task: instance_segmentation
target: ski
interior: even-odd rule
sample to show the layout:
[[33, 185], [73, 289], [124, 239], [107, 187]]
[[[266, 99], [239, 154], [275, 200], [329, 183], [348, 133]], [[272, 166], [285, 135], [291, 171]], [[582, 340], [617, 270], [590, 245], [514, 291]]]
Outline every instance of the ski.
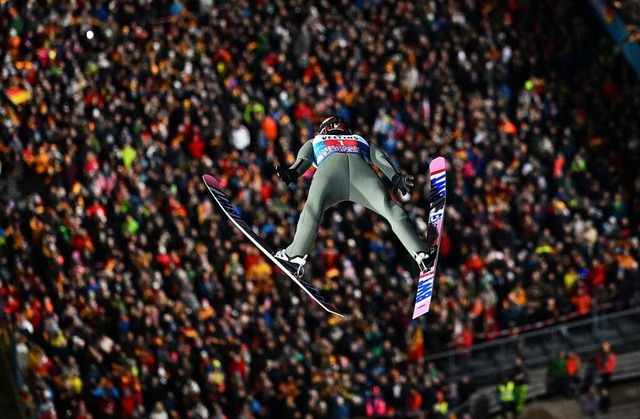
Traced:
[[296, 284], [319, 305], [328, 312], [341, 317], [345, 317], [340, 312], [321, 295], [319, 290], [306, 281], [298, 279], [293, 273], [296, 269], [292, 264], [274, 257], [274, 253], [271, 249], [246, 223], [235, 210], [231, 202], [222, 190], [222, 187], [215, 177], [205, 174], [202, 178], [209, 191], [222, 211], [235, 226], [266, 256], [273, 264], [277, 266]]
[[432, 251], [437, 252], [432, 264], [429, 266], [426, 272], [421, 272], [418, 280], [415, 305], [414, 304], [413, 319], [414, 319], [429, 311], [430, 304], [432, 296], [440, 247], [446, 200], [446, 163], [444, 157], [438, 157], [430, 163], [430, 178], [429, 215], [427, 223], [427, 243]]

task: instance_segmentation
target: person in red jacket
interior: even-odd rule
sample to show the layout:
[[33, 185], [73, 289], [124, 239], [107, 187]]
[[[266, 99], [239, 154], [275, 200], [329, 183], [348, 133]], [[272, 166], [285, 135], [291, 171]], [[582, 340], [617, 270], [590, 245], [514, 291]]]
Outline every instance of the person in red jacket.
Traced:
[[367, 396], [366, 401], [366, 412], [367, 416], [379, 416], [387, 414], [387, 406], [382, 394], [379, 386], [374, 386], [372, 392]]
[[614, 372], [617, 360], [616, 356], [611, 350], [609, 341], [602, 343], [601, 350], [596, 359], [596, 367], [599, 374], [600, 374], [601, 384], [603, 388], [610, 389], [611, 387], [611, 376]]

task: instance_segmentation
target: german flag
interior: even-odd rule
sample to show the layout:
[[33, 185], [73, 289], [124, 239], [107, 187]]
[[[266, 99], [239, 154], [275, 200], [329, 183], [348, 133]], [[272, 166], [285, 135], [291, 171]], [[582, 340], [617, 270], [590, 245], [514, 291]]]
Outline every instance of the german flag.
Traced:
[[424, 337], [422, 328], [417, 327], [412, 337], [411, 341], [409, 345], [409, 362], [418, 362], [424, 358]]
[[20, 123], [20, 118], [16, 113], [12, 106], [8, 104], [7, 104], [3, 106], [3, 110], [4, 109], [6, 114], [10, 120], [14, 125], [16, 125]]
[[607, 5], [604, 11], [603, 16], [607, 24], [611, 25], [613, 23], [616, 14], [614, 8]]
[[9, 100], [15, 105], [20, 105], [30, 100], [32, 95], [25, 89], [17, 87], [13, 87], [6, 89], [5, 93]]

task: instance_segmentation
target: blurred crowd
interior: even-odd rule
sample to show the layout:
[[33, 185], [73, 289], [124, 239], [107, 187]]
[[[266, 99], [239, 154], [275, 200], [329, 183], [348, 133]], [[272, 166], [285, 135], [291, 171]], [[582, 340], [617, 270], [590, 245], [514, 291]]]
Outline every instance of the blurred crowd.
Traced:
[[[494, 338], [500, 331], [575, 313], [587, 315], [601, 304], [629, 300], [640, 292], [638, 226], [640, 178], [638, 174], [640, 90], [637, 79], [586, 10], [566, 2], [522, 0], [354, 1], [303, 1], [0, 0], [0, 122], [0, 201], [0, 296], [18, 334], [18, 362], [28, 385], [22, 395], [36, 417], [106, 418], [345, 417], [422, 411], [429, 417], [442, 417], [468, 399], [473, 386], [468, 377], [453, 383], [434, 365], [421, 362], [425, 355]], [[403, 171], [421, 176], [414, 194], [401, 200], [422, 233], [426, 228], [429, 159], [442, 154], [448, 161], [448, 201], [438, 276], [430, 314], [411, 322], [416, 268], [381, 217], [347, 203], [327, 212], [309, 263], [309, 276], [350, 318], [329, 317], [278, 272], [218, 213], [199, 177], [207, 172], [219, 178], [245, 220], [275, 249], [289, 243], [313, 173], [290, 188], [277, 181], [273, 165], [291, 163], [301, 143], [312, 136], [320, 120], [331, 113], [347, 117], [358, 133], [382, 146]]]

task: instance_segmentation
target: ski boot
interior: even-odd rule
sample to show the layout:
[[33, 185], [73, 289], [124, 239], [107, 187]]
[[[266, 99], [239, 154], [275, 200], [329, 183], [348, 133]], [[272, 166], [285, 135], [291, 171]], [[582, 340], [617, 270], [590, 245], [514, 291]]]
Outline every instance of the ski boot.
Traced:
[[415, 253], [414, 258], [417, 263], [421, 273], [425, 273], [429, 271], [434, 264], [437, 252], [435, 251], [437, 250], [434, 245], [428, 252], [424, 252], [420, 251]]
[[435, 244], [438, 237], [438, 233], [437, 229], [434, 224], [429, 224], [427, 228], [427, 238], [426, 243], [427, 247], [427, 251], [425, 252], [420, 251], [415, 253], [414, 258], [418, 264], [421, 273], [426, 273], [434, 265], [437, 252], [437, 247]]
[[287, 263], [283, 264], [291, 271], [296, 278], [301, 279], [304, 275], [304, 266], [306, 262], [307, 255], [301, 256], [297, 256], [289, 257], [283, 248], [274, 254], [274, 257]]

